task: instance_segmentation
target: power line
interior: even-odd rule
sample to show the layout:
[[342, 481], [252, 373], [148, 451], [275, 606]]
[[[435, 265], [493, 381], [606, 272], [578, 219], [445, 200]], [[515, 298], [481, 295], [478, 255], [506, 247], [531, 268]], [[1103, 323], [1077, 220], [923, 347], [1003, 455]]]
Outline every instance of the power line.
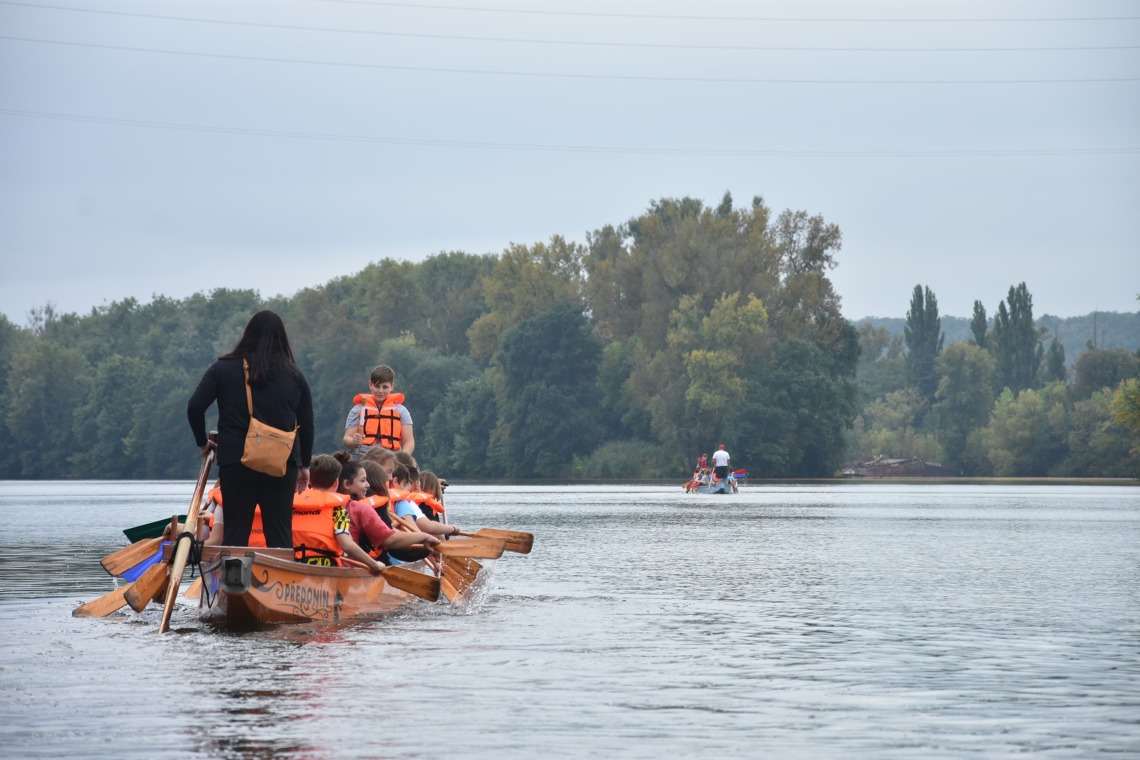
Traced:
[[1, 5], [111, 16], [254, 28], [414, 39], [423, 39], [470, 42], [649, 49], [672, 49], [726, 51], [805, 52], [943, 53], [950, 52], [1042, 52], [1131, 50], [1140, 49], [1140, 45], [1039, 46], [1033, 47], [831, 47], [809, 46], [713, 45], [537, 39], [460, 35], [450, 35], [281, 24], [176, 16], [18, 2], [14, 0], [0, 0]]
[[381, 0], [313, 0], [317, 2], [404, 8], [419, 10], [440, 10], [485, 13], [639, 19], [650, 20], [711, 21], [751, 22], [842, 23], [895, 23], [914, 24], [1042, 22], [1107, 22], [1140, 20], [1140, 16], [1076, 17], [1030, 17], [959, 18], [848, 18], [732, 16], [715, 16], [617, 13], [459, 6], [393, 2], [385, 2]]
[[32, 111], [0, 108], [0, 115], [129, 127], [247, 136], [326, 141], [514, 151], [718, 157], [833, 158], [938, 158], [1095, 156], [1140, 154], [1140, 147], [991, 150], [920, 150], [916, 151], [832, 150], [785, 150], [674, 148], [635, 146], [571, 145], [408, 138], [275, 130], [99, 117], [83, 115]]
[[410, 72], [583, 80], [625, 81], [715, 84], [785, 84], [808, 85], [982, 85], [1115, 83], [1140, 81], [1140, 77], [1120, 77], [970, 80], [966, 79], [944, 80], [828, 79], [744, 78], [724, 77], [678, 77], [635, 75], [560, 73], [416, 66], [328, 61], [187, 51], [42, 39], [5, 35], [0, 35], [0, 40], [4, 40], [95, 49], [232, 60]]

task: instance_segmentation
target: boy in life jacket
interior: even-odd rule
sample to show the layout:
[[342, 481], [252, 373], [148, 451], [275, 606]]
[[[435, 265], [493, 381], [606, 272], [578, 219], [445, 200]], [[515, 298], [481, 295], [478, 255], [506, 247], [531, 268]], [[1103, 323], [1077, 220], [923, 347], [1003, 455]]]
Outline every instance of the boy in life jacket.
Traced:
[[375, 574], [379, 574], [385, 566], [369, 555], [352, 539], [348, 509], [349, 496], [337, 493], [341, 464], [332, 455], [318, 455], [312, 459], [310, 467], [310, 488], [294, 497], [292, 526], [294, 551], [298, 560], [314, 565], [337, 566], [339, 557], [344, 554], [365, 565]]
[[389, 366], [381, 365], [373, 369], [369, 383], [370, 393], [355, 396], [353, 406], [346, 419], [343, 441], [354, 461], [359, 461], [366, 452], [375, 447], [412, 453], [415, 447], [412, 418], [403, 403], [405, 395], [395, 392], [395, 373]]

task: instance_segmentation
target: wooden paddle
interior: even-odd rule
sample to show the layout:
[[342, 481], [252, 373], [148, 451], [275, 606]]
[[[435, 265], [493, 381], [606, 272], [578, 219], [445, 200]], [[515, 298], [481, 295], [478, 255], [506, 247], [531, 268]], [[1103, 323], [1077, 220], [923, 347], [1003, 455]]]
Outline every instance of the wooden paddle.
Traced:
[[440, 578], [440, 587], [443, 594], [448, 601], [454, 603], [460, 595], [460, 593], [452, 584], [447, 577], [445, 572], [445, 576]]
[[[401, 567], [385, 567], [379, 574], [386, 582], [398, 589], [429, 601], [437, 601], [440, 591], [440, 584], [438, 578]], [[340, 561], [360, 568], [371, 569], [363, 563], [348, 557], [340, 557]]]
[[164, 588], [167, 584], [167, 573], [169, 566], [165, 563], [158, 563], [147, 569], [128, 589], [125, 594], [125, 600], [128, 605], [137, 612], [141, 612]]
[[445, 556], [442, 571], [442, 579], [447, 581], [459, 594], [464, 593], [476, 579], [478, 569], [473, 571], [465, 566], [464, 561]]
[[476, 579], [479, 571], [483, 569], [482, 565], [474, 559], [469, 558], [443, 557], [443, 566], [448, 569], [454, 575], [458, 576], [463, 580], [464, 585], [468, 585]]
[[102, 567], [112, 576], [118, 576], [141, 562], [154, 556], [163, 540], [162, 537], [143, 539], [114, 552], [101, 560]]
[[104, 617], [113, 613], [127, 604], [125, 594], [134, 584], [126, 584], [90, 602], [81, 605], [73, 610], [72, 615], [76, 617]]
[[[157, 633], [162, 634], [169, 630], [169, 624], [192, 544], [186, 540], [177, 540], [178, 536], [172, 535], [170, 539], [175, 540], [175, 549], [170, 564], [170, 581], [167, 586], [162, 617]], [[210, 447], [205, 456], [186, 518], [184, 532], [196, 538], [199, 511], [206, 488], [210, 470], [216, 456], [217, 433], [212, 431], [208, 437], [210, 442], [215, 445]]]
[[[446, 557], [472, 558], [479, 559], [496, 559], [502, 556], [505, 549], [505, 543], [501, 538], [477, 537], [443, 541], [435, 547], [436, 551]], [[410, 548], [423, 548], [421, 544]]]
[[505, 550], [511, 552], [529, 554], [533, 545], [533, 534], [519, 531], [492, 529], [485, 528], [473, 533], [461, 532], [457, 535], [481, 538], [492, 538], [505, 540]]
[[183, 594], [184, 599], [192, 600], [196, 598], [200, 598], [203, 585], [203, 579], [200, 574], [191, 584]]

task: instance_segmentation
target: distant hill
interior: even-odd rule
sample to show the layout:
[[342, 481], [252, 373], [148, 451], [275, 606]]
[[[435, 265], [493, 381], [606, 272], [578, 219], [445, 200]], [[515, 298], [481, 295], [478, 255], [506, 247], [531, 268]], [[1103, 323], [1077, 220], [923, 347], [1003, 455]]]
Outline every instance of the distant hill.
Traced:
[[[1035, 321], [1037, 325], [1046, 329], [1049, 334], [1045, 346], [1055, 334], [1065, 348], [1066, 362], [1071, 367], [1078, 356], [1085, 351], [1094, 338], [1095, 330], [1095, 347], [1103, 349], [1122, 348], [1131, 351], [1140, 350], [1140, 313], [1096, 312], [1082, 316], [1062, 318], [1046, 314]], [[941, 321], [946, 344], [973, 339], [969, 318], [942, 316]], [[869, 324], [877, 328], [885, 328], [893, 335], [903, 335], [906, 318], [891, 318], [867, 317], [855, 322], [856, 326]]]

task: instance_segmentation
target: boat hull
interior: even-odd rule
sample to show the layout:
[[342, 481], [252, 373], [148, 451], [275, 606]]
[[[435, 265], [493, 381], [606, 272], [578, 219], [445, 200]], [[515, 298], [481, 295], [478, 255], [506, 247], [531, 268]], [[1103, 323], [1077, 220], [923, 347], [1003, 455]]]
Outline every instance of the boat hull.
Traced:
[[727, 480], [721, 480], [711, 486], [701, 486], [697, 489], [697, 493], [706, 494], [731, 494], [736, 492], [729, 483]]
[[199, 613], [201, 620], [216, 624], [239, 627], [255, 627], [260, 625], [318, 622], [333, 623], [388, 612], [408, 604], [414, 597], [390, 585], [380, 576], [375, 576], [365, 569], [314, 566], [292, 561], [291, 550], [271, 550], [242, 547], [204, 547], [202, 563], [204, 581]]

